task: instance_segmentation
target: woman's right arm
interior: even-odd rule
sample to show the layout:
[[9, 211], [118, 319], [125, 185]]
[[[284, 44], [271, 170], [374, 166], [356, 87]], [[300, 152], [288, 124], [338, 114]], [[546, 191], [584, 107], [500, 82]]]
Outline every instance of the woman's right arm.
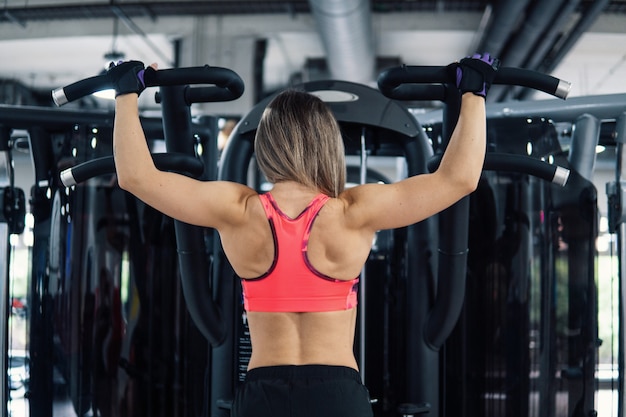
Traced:
[[190, 224], [221, 229], [244, 221], [247, 198], [256, 194], [251, 188], [233, 182], [217, 181], [200, 181], [180, 174], [158, 170], [154, 165], [139, 118], [138, 101], [138, 93], [120, 94], [116, 99], [115, 115], [113, 135], [113, 151], [119, 186], [154, 208], [171, 217]]

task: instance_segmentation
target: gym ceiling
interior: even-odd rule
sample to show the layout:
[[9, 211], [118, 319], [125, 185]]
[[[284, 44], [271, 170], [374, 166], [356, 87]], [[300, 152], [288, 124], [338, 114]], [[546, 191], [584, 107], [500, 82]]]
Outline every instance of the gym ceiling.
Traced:
[[[255, 67], [248, 75], [246, 68], [241, 74], [246, 84], [266, 93], [298, 80], [322, 76], [374, 84], [377, 72], [386, 65], [444, 65], [474, 51], [489, 51], [501, 58], [505, 66], [521, 67], [554, 74], [573, 83], [573, 95], [605, 94], [626, 92], [626, 0], [543, 0], [457, 1], [441, 0], [425, 1], [359, 0], [143, 1], [6, 0], [0, 14], [0, 56], [7, 58], [0, 61], [0, 103], [47, 105], [49, 90], [96, 73], [107, 57], [115, 57], [117, 52], [124, 59], [138, 59], [182, 66], [208, 64], [228, 67], [238, 72], [240, 67]], [[529, 99], [527, 91], [502, 89], [490, 100]], [[254, 38], [254, 46], [246, 53], [250, 60], [243, 65], [236, 52], [243, 38]], [[354, 37], [346, 41], [343, 37], [346, 26]], [[199, 33], [206, 33], [204, 41], [198, 42]]]

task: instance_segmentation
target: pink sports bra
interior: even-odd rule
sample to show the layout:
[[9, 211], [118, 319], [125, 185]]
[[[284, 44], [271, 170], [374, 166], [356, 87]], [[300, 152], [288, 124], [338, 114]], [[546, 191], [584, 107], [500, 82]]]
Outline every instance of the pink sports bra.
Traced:
[[244, 307], [248, 311], [277, 312], [319, 312], [351, 309], [357, 305], [357, 293], [359, 278], [348, 280], [339, 280], [327, 276], [314, 269], [307, 258], [307, 247], [312, 225], [320, 210], [329, 198], [323, 194], [317, 195], [300, 215], [293, 219], [281, 211], [270, 193], [259, 195], [273, 233], [275, 253], [273, 264], [267, 272], [258, 278], [242, 279]]

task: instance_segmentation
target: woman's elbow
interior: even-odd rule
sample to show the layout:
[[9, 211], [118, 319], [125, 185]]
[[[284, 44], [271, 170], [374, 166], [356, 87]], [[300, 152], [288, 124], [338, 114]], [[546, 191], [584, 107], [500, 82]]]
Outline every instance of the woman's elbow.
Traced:
[[141, 163], [138, 161], [134, 163], [130, 163], [127, 161], [122, 161], [116, 160], [115, 165], [117, 180], [119, 187], [132, 193], [144, 185], [148, 179], [154, 178], [156, 169], [148, 164]]
[[468, 176], [462, 177], [457, 179], [456, 185], [460, 198], [464, 197], [474, 192], [478, 187], [480, 176], [477, 177]]
[[473, 177], [468, 177], [467, 181], [466, 182], [466, 187], [467, 193], [468, 195], [472, 193], [477, 190], [481, 176], [480, 173], [479, 174]]
[[139, 182], [134, 176], [128, 173], [121, 170], [117, 170], [116, 174], [118, 186], [124, 190], [132, 193], [137, 186]]
[[449, 185], [451, 189], [455, 190], [454, 192], [462, 197], [470, 194], [475, 191], [478, 187], [482, 172], [482, 167], [478, 167], [463, 169], [461, 169], [466, 167], [457, 167], [451, 168], [447, 164], [444, 168], [443, 163], [436, 172], [442, 174], [443, 181]]
[[118, 185], [122, 190], [129, 191], [129, 188], [128, 181], [125, 176], [120, 176], [118, 173], [117, 177], [117, 181]]
[[468, 194], [470, 194], [475, 191], [477, 190], [479, 183], [480, 177], [482, 176], [478, 175], [470, 181], [468, 183]]

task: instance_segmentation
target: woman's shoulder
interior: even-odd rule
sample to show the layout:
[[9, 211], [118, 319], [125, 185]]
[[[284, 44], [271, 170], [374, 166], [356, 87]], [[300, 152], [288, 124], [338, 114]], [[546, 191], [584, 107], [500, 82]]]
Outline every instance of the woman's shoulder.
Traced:
[[207, 186], [214, 189], [216, 192], [215, 197], [227, 196], [243, 202], [249, 198], [258, 196], [260, 194], [255, 189], [247, 185], [233, 181], [223, 180], [219, 180], [215, 181], [210, 181], [206, 182]]
[[373, 197], [382, 191], [381, 188], [382, 184], [372, 183], [357, 185], [345, 189], [335, 200], [345, 209], [349, 209], [352, 206], [361, 203], [364, 199]]

